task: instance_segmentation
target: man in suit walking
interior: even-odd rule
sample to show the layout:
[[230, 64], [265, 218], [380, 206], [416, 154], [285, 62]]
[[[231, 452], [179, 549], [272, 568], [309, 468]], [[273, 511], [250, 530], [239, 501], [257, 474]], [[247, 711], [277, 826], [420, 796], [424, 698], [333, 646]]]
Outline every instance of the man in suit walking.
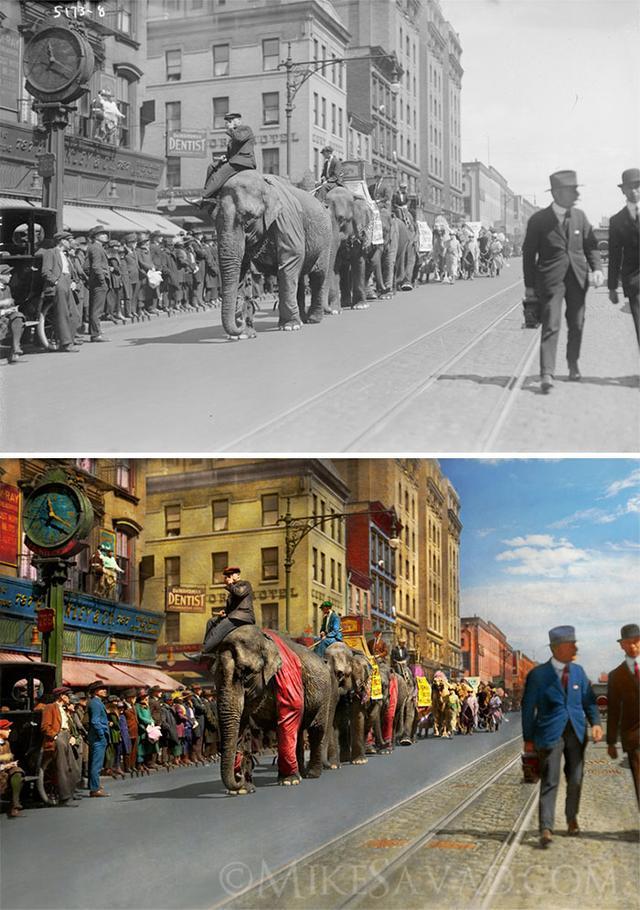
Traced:
[[559, 626], [549, 630], [549, 639], [552, 656], [546, 663], [536, 666], [527, 676], [522, 702], [522, 724], [525, 753], [538, 752], [541, 782], [539, 809], [540, 844], [544, 848], [551, 844], [554, 826], [555, 807], [560, 776], [561, 762], [564, 754], [564, 771], [567, 783], [565, 811], [569, 836], [578, 836], [580, 831], [577, 819], [584, 768], [584, 755], [587, 739], [586, 717], [592, 726], [593, 742], [599, 742], [603, 735], [595, 695], [583, 668], [573, 662], [577, 651], [575, 629], [571, 626]]
[[611, 217], [609, 227], [609, 256], [608, 279], [609, 299], [614, 305], [618, 303], [618, 283], [621, 278], [624, 295], [628, 298], [638, 343], [640, 347], [640, 270], [639, 266], [640, 246], [640, 169], [632, 168], [624, 171], [622, 175], [622, 181], [619, 185], [627, 200], [622, 210]]
[[550, 190], [554, 201], [550, 206], [534, 213], [528, 221], [523, 248], [523, 261], [525, 298], [539, 300], [542, 329], [540, 355], [541, 391], [548, 395], [553, 385], [563, 300], [566, 300], [566, 316], [568, 331], [567, 356], [570, 382], [582, 379], [578, 366], [585, 313], [585, 299], [588, 286], [588, 270], [592, 269], [594, 286], [599, 287], [604, 280], [595, 234], [584, 213], [574, 207], [579, 196], [576, 172], [567, 170], [550, 174]]
[[608, 710], [607, 734], [608, 754], [614, 761], [618, 756], [616, 745], [619, 732], [622, 746], [628, 758], [637, 798], [640, 806], [640, 626], [634, 623], [622, 626], [619, 642], [622, 649], [625, 653], [625, 658], [621, 664], [609, 673], [607, 694]]

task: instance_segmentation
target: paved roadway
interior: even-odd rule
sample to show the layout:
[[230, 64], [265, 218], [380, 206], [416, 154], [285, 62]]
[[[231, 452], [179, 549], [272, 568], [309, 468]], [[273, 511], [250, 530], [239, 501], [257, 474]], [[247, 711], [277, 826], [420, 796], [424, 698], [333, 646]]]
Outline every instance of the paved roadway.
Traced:
[[[430, 284], [387, 301], [373, 301], [366, 311], [348, 311], [295, 333], [278, 333], [275, 314], [269, 310], [257, 315], [257, 340], [227, 342], [215, 310], [160, 318], [148, 323], [105, 328], [112, 344], [85, 344], [78, 354], [30, 353], [17, 365], [0, 364], [0, 445], [2, 452], [85, 453], [122, 451], [130, 454], [188, 452], [195, 453], [410, 452], [631, 452], [640, 447], [640, 410], [638, 406], [638, 353], [630, 315], [609, 304], [605, 290], [590, 291], [581, 365], [584, 378], [581, 384], [568, 384], [563, 360], [564, 332], [560, 340], [557, 387], [549, 397], [540, 395], [536, 352], [527, 360], [528, 345], [540, 333], [521, 328], [521, 261], [513, 258], [501, 276], [448, 285]], [[505, 313], [515, 307], [505, 320], [465, 357], [434, 377], [428, 386], [400, 408], [399, 399], [484, 328], [499, 311]], [[526, 369], [521, 388], [516, 389], [507, 418], [492, 435], [485, 432], [498, 413], [510, 375], [521, 359]], [[403, 347], [402, 355], [380, 365], [381, 359]], [[475, 307], [469, 315], [452, 322], [457, 316]], [[406, 349], [417, 337], [423, 339], [419, 345]]]
[[106, 784], [113, 796], [103, 800], [82, 799], [76, 808], [55, 808], [25, 811], [18, 820], [0, 819], [0, 906], [5, 910], [45, 908], [56, 910], [127, 908], [162, 910], [170, 908], [210, 908], [247, 886], [262, 869], [271, 872], [317, 848], [509, 740], [520, 736], [520, 714], [512, 714], [497, 734], [480, 733], [451, 740], [423, 739], [410, 748], [398, 748], [391, 756], [371, 756], [366, 767], [344, 766], [339, 772], [326, 772], [318, 781], [305, 781], [297, 788], [279, 788], [275, 783], [275, 769], [267, 765], [257, 768], [255, 795], [234, 798], [226, 796], [216, 765]]

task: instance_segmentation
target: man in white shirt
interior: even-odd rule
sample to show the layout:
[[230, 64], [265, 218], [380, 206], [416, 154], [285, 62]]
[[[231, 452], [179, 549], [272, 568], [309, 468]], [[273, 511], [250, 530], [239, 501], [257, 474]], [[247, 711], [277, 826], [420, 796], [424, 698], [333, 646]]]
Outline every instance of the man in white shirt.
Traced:
[[54, 234], [55, 247], [49, 248], [40, 248], [35, 255], [42, 261], [41, 270], [44, 300], [49, 302], [54, 306], [52, 311], [57, 343], [57, 352], [74, 353], [79, 351], [76, 336], [81, 324], [81, 317], [72, 293], [76, 286], [72, 278], [68, 255], [69, 241], [73, 236], [70, 232], [63, 230]]
[[71, 748], [78, 745], [71, 733], [67, 710], [72, 689], [65, 685], [52, 690], [56, 702], [42, 706], [41, 730], [43, 735], [43, 766], [45, 770], [55, 762], [55, 773], [58, 796], [58, 805], [63, 806], [68, 805], [79, 782], [78, 764], [71, 754]]

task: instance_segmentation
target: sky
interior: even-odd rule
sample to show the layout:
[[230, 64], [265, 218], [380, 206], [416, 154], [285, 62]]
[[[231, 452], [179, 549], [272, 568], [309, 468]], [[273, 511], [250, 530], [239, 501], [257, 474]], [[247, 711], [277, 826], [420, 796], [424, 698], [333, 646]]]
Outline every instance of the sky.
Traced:
[[594, 225], [621, 208], [625, 201], [618, 186], [623, 169], [640, 166], [640, 2], [634, 0], [440, 0], [443, 13], [461, 38], [463, 71], [461, 108], [463, 161], [477, 159], [496, 168], [506, 178], [512, 190], [545, 207], [550, 201], [548, 175], [558, 169], [576, 170], [582, 187], [579, 205]]
[[498, 625], [511, 644], [539, 662], [549, 659], [548, 630], [557, 625], [575, 625], [578, 644], [577, 662], [584, 667], [592, 681], [619, 664], [624, 656], [617, 641], [622, 624], [640, 621], [640, 459], [539, 459], [440, 459], [440, 465], [460, 495], [462, 530], [460, 564], [461, 575], [460, 616], [477, 615]]

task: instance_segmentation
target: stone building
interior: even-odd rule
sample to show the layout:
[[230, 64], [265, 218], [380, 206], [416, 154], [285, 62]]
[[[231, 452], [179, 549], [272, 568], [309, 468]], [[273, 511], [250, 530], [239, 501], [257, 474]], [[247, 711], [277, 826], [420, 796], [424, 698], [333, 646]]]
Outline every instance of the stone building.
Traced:
[[[319, 459], [151, 459], [146, 466], [146, 552], [150, 575], [145, 585], [143, 606], [167, 613], [161, 651], [177, 671], [189, 666], [180, 662], [180, 651], [198, 649], [212, 609], [221, 609], [227, 597], [222, 571], [229, 564], [241, 566], [243, 576], [253, 584], [257, 624], [290, 632], [294, 637], [318, 631], [321, 620], [319, 604], [328, 599], [343, 613], [346, 596], [346, 545], [343, 515], [349, 490], [331, 462]], [[286, 576], [287, 532], [282, 517], [292, 515], [289, 534], [293, 560], [290, 578], [290, 617], [286, 615]]]

